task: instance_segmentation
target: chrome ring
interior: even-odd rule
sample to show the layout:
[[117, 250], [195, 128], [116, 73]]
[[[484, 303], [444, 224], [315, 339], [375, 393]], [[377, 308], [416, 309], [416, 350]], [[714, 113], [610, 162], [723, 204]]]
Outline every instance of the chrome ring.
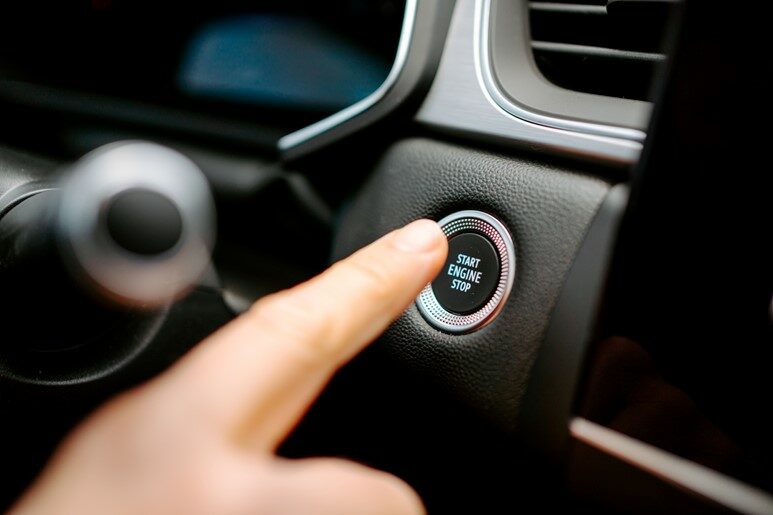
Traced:
[[500, 262], [499, 280], [493, 295], [483, 307], [471, 314], [460, 315], [447, 310], [438, 302], [430, 282], [419, 295], [416, 301], [419, 311], [430, 324], [443, 331], [456, 334], [470, 332], [481, 328], [491, 322], [502, 309], [512, 289], [514, 282], [516, 264], [515, 247], [508, 230], [500, 221], [484, 212], [472, 210], [466, 210], [449, 215], [438, 222], [447, 238], [464, 233], [477, 233], [486, 237], [493, 245], [498, 255]]

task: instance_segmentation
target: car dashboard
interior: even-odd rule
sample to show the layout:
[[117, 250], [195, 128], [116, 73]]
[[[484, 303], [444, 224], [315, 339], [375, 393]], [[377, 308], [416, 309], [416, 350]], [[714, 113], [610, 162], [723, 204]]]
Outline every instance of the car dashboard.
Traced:
[[[41, 469], [65, 434], [103, 401], [162, 372], [205, 337], [268, 294], [293, 286], [396, 228], [421, 217], [439, 221], [453, 250], [444, 271], [376, 342], [339, 372], [279, 452], [285, 457], [342, 456], [394, 473], [417, 490], [430, 513], [590, 510], [602, 512], [706, 512], [773, 513], [773, 447], [769, 417], [773, 328], [769, 195], [764, 169], [765, 142], [752, 123], [767, 94], [760, 31], [747, 13], [695, 1], [382, 0], [174, 2], [72, 0], [5, 4], [0, 7], [0, 440], [5, 480], [0, 485], [0, 510], [9, 507]], [[140, 238], [124, 221], [152, 209], [153, 231]], [[111, 150], [135, 167], [113, 180]], [[179, 232], [186, 243], [170, 254], [165, 231]], [[88, 216], [111, 236], [97, 238], [84, 229]], [[169, 217], [159, 194], [176, 205], [182, 218]], [[170, 273], [183, 285], [173, 291], [159, 287]], [[154, 195], [132, 196], [138, 184]], [[64, 239], [72, 253], [50, 243]]]

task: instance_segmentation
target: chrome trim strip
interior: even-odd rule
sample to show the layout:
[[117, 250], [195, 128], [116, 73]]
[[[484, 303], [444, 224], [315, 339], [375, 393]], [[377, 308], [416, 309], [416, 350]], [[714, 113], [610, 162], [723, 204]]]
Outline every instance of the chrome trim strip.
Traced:
[[570, 423], [570, 433], [574, 438], [665, 480], [739, 512], [753, 514], [773, 514], [773, 496], [761, 490], [696, 463], [677, 456], [608, 428], [582, 418], [574, 418]]
[[414, 30], [417, 10], [418, 0], [407, 0], [395, 60], [388, 75], [380, 87], [368, 96], [354, 104], [328, 117], [282, 137], [278, 143], [279, 150], [283, 152], [298, 146], [342, 124], [366, 111], [382, 100], [387, 93], [396, 83], [405, 66]]
[[553, 128], [573, 131], [585, 134], [630, 140], [642, 142], [646, 137], [646, 133], [641, 130], [575, 120], [542, 114], [531, 111], [511, 101], [501, 90], [497, 85], [491, 65], [490, 52], [490, 34], [491, 0], [478, 0], [475, 13], [476, 21], [476, 61], [481, 73], [482, 83], [487, 93], [499, 107], [516, 117], [529, 122]]
[[38, 186], [33, 183], [31, 188], [27, 188], [27, 184], [22, 185], [12, 189], [0, 196], [0, 219], [12, 209], [24, 201], [38, 194], [57, 189], [57, 188], [50, 186]]

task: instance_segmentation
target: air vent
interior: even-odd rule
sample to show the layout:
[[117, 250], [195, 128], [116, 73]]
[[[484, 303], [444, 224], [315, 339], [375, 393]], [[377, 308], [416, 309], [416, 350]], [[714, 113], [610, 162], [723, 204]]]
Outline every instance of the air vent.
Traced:
[[530, 2], [531, 45], [539, 70], [548, 80], [561, 87], [572, 90], [614, 97], [641, 100], [649, 100], [654, 73], [665, 58], [662, 52], [663, 38], [669, 13], [675, 0], [588, 0], [582, 3], [560, 0], [551, 2]]

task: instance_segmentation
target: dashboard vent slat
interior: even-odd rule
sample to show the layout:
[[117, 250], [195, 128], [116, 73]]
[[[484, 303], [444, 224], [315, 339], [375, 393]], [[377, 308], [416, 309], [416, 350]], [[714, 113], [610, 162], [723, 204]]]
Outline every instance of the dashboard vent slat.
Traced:
[[606, 15], [607, 11], [606, 6], [601, 5], [576, 4], [555, 2], [531, 2], [530, 7], [531, 11], [554, 12], [574, 14]]
[[658, 66], [665, 58], [662, 52], [662, 42], [670, 7], [675, 0], [589, 0], [585, 2], [554, 0], [549, 2], [537, 1], [529, 3], [530, 23], [532, 40], [531, 45], [538, 68], [546, 79], [566, 89], [615, 97], [643, 100], [648, 100], [654, 75]]
[[537, 51], [564, 53], [584, 56], [637, 61], [659, 62], [665, 59], [664, 54], [612, 49], [608, 48], [583, 45], [538, 41], [532, 41], [532, 48]]

